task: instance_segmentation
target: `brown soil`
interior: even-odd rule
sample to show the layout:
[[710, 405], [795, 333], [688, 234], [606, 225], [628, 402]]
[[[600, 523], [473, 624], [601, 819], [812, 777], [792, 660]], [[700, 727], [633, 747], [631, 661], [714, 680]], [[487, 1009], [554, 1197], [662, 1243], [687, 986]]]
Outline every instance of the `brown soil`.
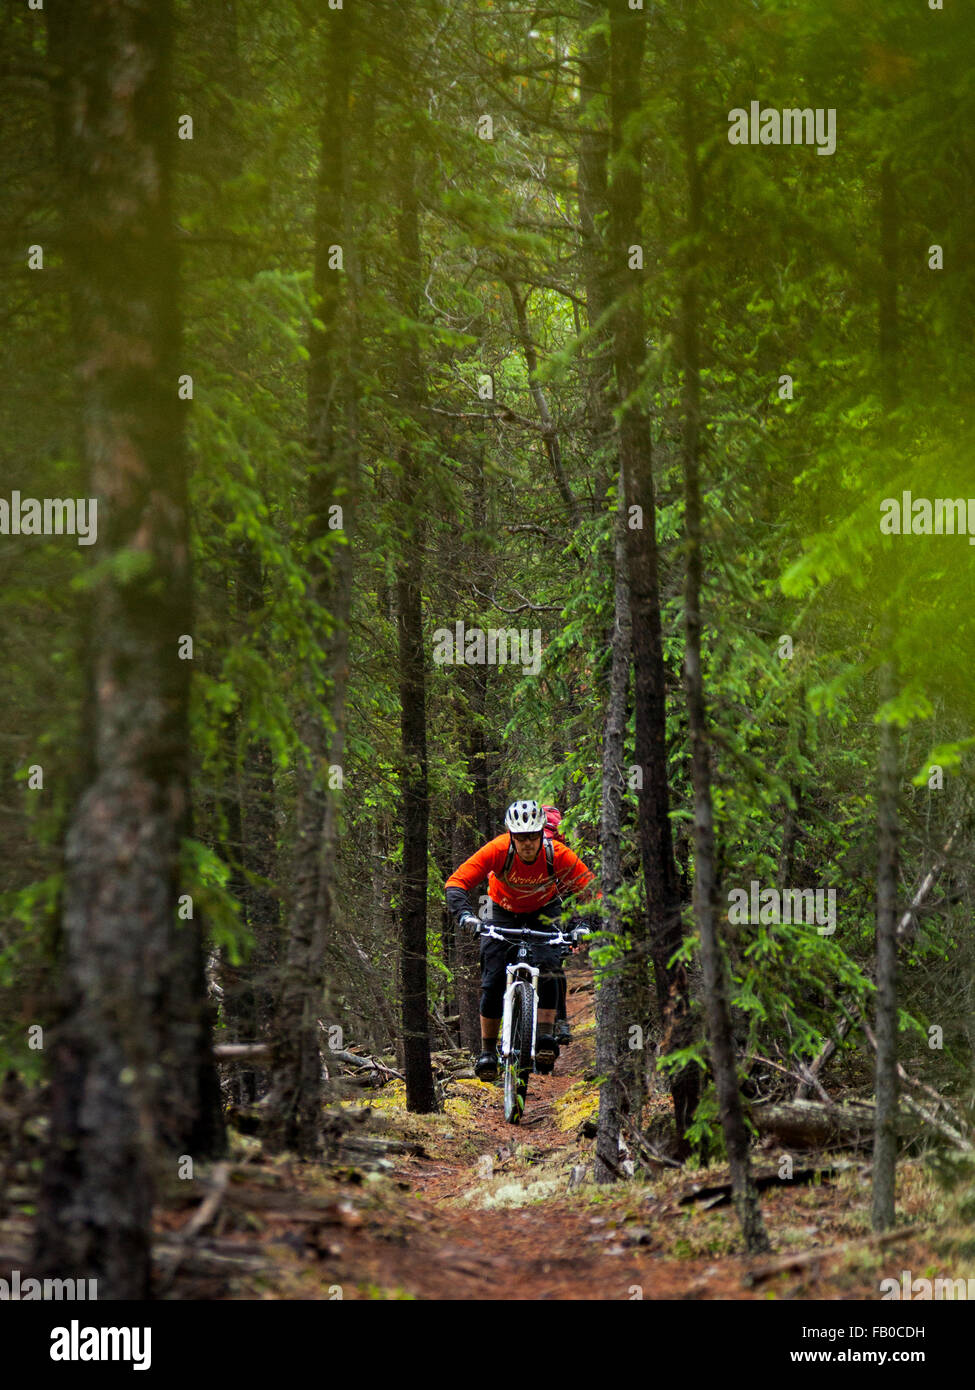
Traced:
[[[605, 1188], [569, 1180], [592, 1162], [593, 1139], [583, 1138], [577, 1115], [592, 1109], [597, 1090], [581, 1081], [592, 1064], [592, 983], [586, 970], [574, 973], [568, 1008], [576, 1040], [563, 1051], [552, 1077], [532, 1076], [523, 1123], [513, 1127], [504, 1121], [501, 1088], [470, 1080], [447, 1083], [447, 1115], [413, 1116], [389, 1097], [376, 1101], [387, 1135], [422, 1143], [424, 1156], [395, 1156], [393, 1169], [379, 1176], [350, 1169], [325, 1175], [316, 1164], [246, 1162], [238, 1168], [210, 1237], [184, 1261], [159, 1291], [170, 1297], [474, 1300], [681, 1299], [879, 1299], [879, 1279], [904, 1269], [949, 1268], [929, 1243], [932, 1193], [920, 1170], [905, 1164], [899, 1184], [899, 1212], [906, 1223], [918, 1222], [918, 1232], [885, 1249], [870, 1244], [868, 1226], [869, 1184], [857, 1167], [817, 1186], [776, 1186], [762, 1196], [774, 1257], [745, 1258], [730, 1204], [706, 1210], [679, 1201], [696, 1183], [714, 1184], [728, 1177], [725, 1170], [695, 1171], [670, 1169]], [[811, 1263], [751, 1285], [751, 1272], [788, 1252], [824, 1251]], [[756, 1155], [757, 1168], [775, 1171], [781, 1155], [768, 1149]], [[187, 1216], [171, 1211], [163, 1225], [182, 1225]], [[206, 1264], [214, 1258], [231, 1260], [225, 1273]], [[666, 1115], [670, 1103], [664, 1093], [652, 1105]]]
[[[197, 1173], [193, 1181], [170, 1182], [156, 1210], [155, 1296], [166, 1299], [677, 1300], [879, 1300], [881, 1279], [910, 1269], [915, 1276], [972, 1277], [975, 1242], [966, 1231], [943, 1226], [944, 1200], [920, 1162], [901, 1162], [898, 1172], [898, 1215], [908, 1233], [881, 1247], [869, 1235], [869, 1169], [845, 1157], [846, 1171], [814, 1185], [773, 1184], [761, 1196], [774, 1256], [745, 1257], [732, 1207], [680, 1199], [727, 1180], [726, 1170], [659, 1169], [607, 1187], [590, 1182], [594, 1140], [585, 1136], [599, 1099], [593, 1076], [594, 1025], [591, 974], [574, 961], [568, 1002], [574, 1040], [562, 1053], [552, 1077], [532, 1076], [524, 1119], [518, 1127], [505, 1123], [501, 1088], [467, 1078], [446, 1082], [444, 1115], [408, 1115], [400, 1082], [372, 1093], [371, 1130], [412, 1146], [415, 1157], [398, 1151], [380, 1172], [265, 1157], [258, 1140], [234, 1134], [230, 1168]], [[14, 1203], [0, 1222], [0, 1277], [28, 1266], [34, 1206]], [[794, 1253], [807, 1257], [802, 1265], [756, 1281], [752, 1276], [770, 1261]], [[652, 1129], [667, 1129], [671, 1103], [662, 1089], [650, 1102]], [[755, 1170], [777, 1176], [783, 1154], [766, 1146], [755, 1154]], [[796, 1155], [795, 1167], [829, 1161], [826, 1155]]]

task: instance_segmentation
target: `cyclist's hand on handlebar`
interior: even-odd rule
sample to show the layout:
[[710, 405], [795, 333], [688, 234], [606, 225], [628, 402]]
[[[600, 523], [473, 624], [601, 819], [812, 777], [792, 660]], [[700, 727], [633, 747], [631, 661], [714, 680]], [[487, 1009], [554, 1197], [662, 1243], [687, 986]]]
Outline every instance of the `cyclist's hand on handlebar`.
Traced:
[[470, 930], [473, 935], [478, 935], [483, 924], [477, 916], [469, 912], [462, 915], [459, 921], [459, 926]]

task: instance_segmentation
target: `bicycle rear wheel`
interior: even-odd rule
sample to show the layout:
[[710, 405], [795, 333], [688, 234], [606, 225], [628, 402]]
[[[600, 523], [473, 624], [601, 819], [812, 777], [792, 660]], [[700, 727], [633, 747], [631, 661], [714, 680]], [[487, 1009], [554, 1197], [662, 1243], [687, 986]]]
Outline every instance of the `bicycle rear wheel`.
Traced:
[[504, 1110], [506, 1121], [515, 1124], [519, 1123], [523, 1113], [532, 1058], [533, 991], [526, 982], [515, 982], [512, 1003], [511, 1038], [509, 1051], [504, 1060]]

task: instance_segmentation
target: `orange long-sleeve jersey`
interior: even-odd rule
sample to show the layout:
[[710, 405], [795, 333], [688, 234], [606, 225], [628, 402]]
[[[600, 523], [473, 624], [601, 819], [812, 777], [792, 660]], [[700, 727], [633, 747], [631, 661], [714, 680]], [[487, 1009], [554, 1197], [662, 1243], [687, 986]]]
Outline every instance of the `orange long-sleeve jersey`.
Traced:
[[448, 905], [453, 912], [463, 910], [463, 898], [487, 877], [489, 897], [507, 910], [520, 913], [532, 913], [558, 896], [577, 894], [583, 899], [589, 899], [588, 886], [595, 877], [584, 863], [562, 842], [553, 840], [553, 862], [554, 880], [550, 877], [544, 846], [540, 846], [537, 856], [531, 863], [525, 863], [515, 853], [506, 876], [502, 877], [510, 840], [508, 833], [503, 833], [490, 841], [477, 851], [452, 874], [445, 886]]

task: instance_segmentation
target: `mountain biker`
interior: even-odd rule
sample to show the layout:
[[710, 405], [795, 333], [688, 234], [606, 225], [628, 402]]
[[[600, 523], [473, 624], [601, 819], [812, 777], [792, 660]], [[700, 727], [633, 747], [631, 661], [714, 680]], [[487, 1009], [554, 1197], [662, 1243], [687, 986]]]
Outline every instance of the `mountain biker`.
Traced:
[[[563, 896], [578, 895], [582, 901], [590, 898], [593, 873], [561, 840], [548, 840], [543, 852], [543, 834], [546, 818], [537, 800], [517, 800], [510, 805], [505, 816], [506, 831], [480, 848], [455, 871], [445, 885], [447, 905], [460, 926], [476, 932], [482, 923], [471, 910], [469, 894], [487, 877], [491, 922], [496, 926], [544, 930], [559, 917], [564, 907]], [[485, 937], [480, 946], [481, 982], [480, 1018], [482, 1049], [474, 1070], [481, 1080], [493, 1080], [497, 1072], [497, 1040], [501, 1022], [506, 966], [515, 957], [518, 945]], [[560, 1049], [552, 1033], [558, 997], [557, 973], [562, 967], [558, 948], [542, 945], [535, 952], [540, 971], [538, 991], [538, 1024], [542, 1031], [535, 1044], [536, 1068], [541, 1073], [551, 1072]]]

